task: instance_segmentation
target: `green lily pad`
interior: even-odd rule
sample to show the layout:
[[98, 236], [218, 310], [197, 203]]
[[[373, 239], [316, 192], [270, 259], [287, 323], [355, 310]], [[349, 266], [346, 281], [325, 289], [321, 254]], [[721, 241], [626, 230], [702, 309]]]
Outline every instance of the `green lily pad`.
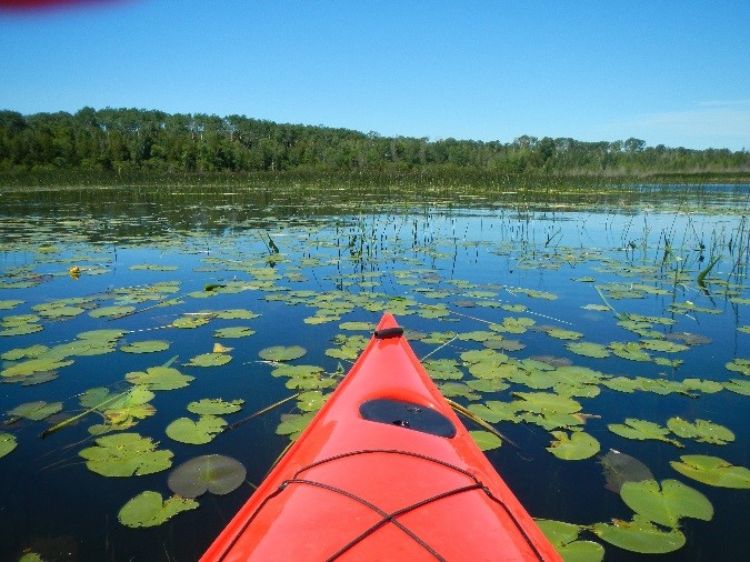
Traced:
[[45, 356], [40, 358], [31, 359], [8, 366], [0, 372], [0, 376], [12, 378], [31, 375], [35, 373], [42, 372], [54, 371], [62, 368], [71, 365], [74, 361]]
[[599, 344], [588, 342], [571, 342], [566, 345], [566, 348], [570, 351], [579, 355], [594, 358], [606, 358], [610, 356], [609, 350], [604, 346]]
[[37, 401], [22, 404], [7, 412], [9, 416], [23, 418], [34, 421], [44, 420], [48, 417], [61, 411], [63, 407], [62, 402], [58, 402], [48, 403], [44, 401]]
[[176, 467], [170, 474], [168, 480], [168, 487], [175, 493], [186, 498], [196, 498], [207, 492], [216, 495], [226, 495], [238, 488], [246, 479], [246, 470], [242, 463], [231, 457], [215, 454], [210, 454], [193, 458]]
[[204, 353], [191, 358], [187, 364], [185, 365], [195, 367], [216, 367], [224, 365], [228, 363], [232, 360], [232, 356], [226, 353]]
[[170, 345], [169, 342], [161, 340], [149, 340], [145, 341], [134, 342], [130, 344], [121, 346], [120, 350], [125, 352], [138, 354], [145, 353], [160, 352], [168, 349]]
[[233, 327], [228, 327], [219, 329], [214, 332], [214, 337], [222, 339], [236, 339], [253, 335], [255, 331], [248, 327], [242, 326], [235, 326]]
[[561, 556], [565, 562], [602, 562], [604, 555], [604, 550], [603, 546], [592, 541], [587, 541], [577, 540], [580, 533], [584, 530], [584, 526], [558, 521], [551, 520], [537, 519], [536, 523]]
[[262, 349], [259, 353], [260, 357], [265, 360], [278, 362], [289, 361], [303, 357], [306, 353], [305, 347], [297, 346], [274, 346]]
[[166, 470], [171, 466], [173, 453], [168, 450], [156, 450], [157, 444], [151, 439], [135, 433], [121, 433], [101, 437], [95, 440], [96, 445], [79, 451], [79, 455], [86, 460], [86, 465], [91, 471], [107, 477], [118, 477], [141, 476]]
[[90, 341], [95, 340], [113, 343], [123, 336], [127, 332], [117, 329], [102, 329], [98, 330], [94, 330], [81, 332], [75, 337], [79, 340], [83, 340]]
[[750, 396], [750, 381], [746, 380], [737, 380], [733, 379], [724, 383], [724, 388], [734, 393], [746, 396]]
[[359, 322], [352, 321], [339, 324], [339, 329], [347, 331], [365, 331], [370, 332], [375, 329], [375, 325], [371, 323], [367, 322]]
[[182, 373], [176, 369], [168, 367], [157, 366], [149, 368], [144, 372], [130, 372], [125, 375], [125, 379], [132, 384], [141, 386], [150, 390], [161, 391], [166, 391], [186, 387], [195, 377], [190, 376]]
[[677, 436], [690, 439], [694, 439], [699, 442], [709, 443], [719, 445], [723, 445], [735, 440], [734, 432], [723, 426], [706, 420], [698, 419], [693, 423], [687, 421], [679, 417], [672, 417], [667, 422], [667, 427]]
[[641, 341], [641, 346], [645, 349], [653, 351], [672, 353], [680, 352], [689, 349], [688, 346], [665, 340], [657, 339], [646, 339]]
[[36, 323], [31, 322], [29, 323], [24, 323], [10, 326], [0, 330], [0, 337], [7, 337], [31, 334], [44, 330], [42, 326]]
[[669, 429], [661, 426], [653, 422], [632, 418], [627, 418], [623, 424], [608, 424], [608, 429], [619, 436], [635, 440], [657, 440], [672, 444], [678, 447], [684, 446], [679, 441], [666, 437], [669, 433]]
[[679, 461], [669, 461], [672, 468], [687, 477], [712, 486], [739, 489], [750, 489], [750, 470], [743, 466], [736, 466], [718, 457], [702, 455], [682, 455]]
[[118, 520], [123, 526], [134, 528], [159, 526], [181, 512], [195, 509], [200, 506], [197, 501], [179, 496], [173, 496], [164, 501], [160, 493], [153, 491], [144, 491], [128, 501], [118, 512]]
[[192, 413], [202, 415], [222, 415], [235, 413], [241, 410], [244, 400], [240, 399], [226, 401], [220, 398], [214, 399], [205, 398], [201, 400], [190, 402], [187, 407], [187, 410]]
[[3, 353], [0, 358], [7, 361], [17, 361], [23, 359], [34, 359], [39, 357], [49, 350], [47, 346], [39, 344], [27, 347], [11, 349]]
[[295, 439], [302, 432], [312, 419], [314, 415], [314, 412], [310, 412], [303, 414], [283, 414], [281, 417], [281, 421], [276, 430], [276, 434], [281, 435], [288, 435], [291, 439]]
[[750, 376], [750, 359], [744, 358], [736, 358], [729, 362], [725, 366], [728, 370], [740, 373], [747, 376]]
[[458, 364], [455, 360], [449, 359], [426, 360], [423, 365], [433, 380], [461, 380], [464, 376], [463, 372], [458, 368]]
[[320, 390], [308, 390], [300, 394], [297, 401], [297, 405], [298, 409], [304, 412], [315, 412], [321, 408], [326, 398]]
[[25, 301], [14, 299], [8, 299], [6, 300], [0, 300], [0, 310], [10, 310], [23, 303]]
[[184, 417], [176, 419], [166, 427], [165, 432], [172, 439], [179, 442], [196, 445], [210, 443], [216, 435], [223, 431], [227, 424], [226, 420], [220, 417], [212, 415], [201, 415], [197, 421]]
[[661, 485], [654, 480], [647, 480], [639, 482], [627, 482], [622, 485], [620, 494], [626, 505], [649, 521], [673, 528], [677, 527], [681, 518], [688, 517], [708, 521], [713, 518], [713, 507], [707, 498], [700, 492], [676, 480], [669, 479], [661, 481]]
[[169, 325], [172, 327], [182, 329], [195, 329], [208, 323], [211, 317], [207, 315], [191, 315], [189, 316], [184, 316], [176, 319]]
[[693, 378], [687, 378], [682, 381], [683, 388], [688, 391], [697, 391], [708, 394], [712, 394], [721, 391], [724, 387], [721, 383], [716, 381]]
[[551, 442], [551, 446], [546, 449], [557, 457], [563, 460], [581, 460], [589, 458], [597, 454], [600, 449], [600, 445], [597, 439], [582, 431], [574, 431], [569, 434], [563, 431], [553, 431], [552, 435], [556, 440]]
[[0, 432], [0, 458], [4, 457], [14, 450], [17, 446], [17, 442], [16, 438], [13, 434], [5, 432]]
[[89, 316], [93, 318], [115, 318], [123, 316], [135, 311], [135, 306], [116, 306], [108, 306], [95, 309], [89, 312]]
[[631, 521], [614, 520], [610, 523], [597, 523], [590, 528], [601, 539], [620, 548], [633, 552], [645, 554], [661, 554], [675, 551], [684, 546], [686, 539], [682, 532], [676, 529], [665, 531], [660, 529], [643, 517], [636, 514]]
[[502, 445], [502, 440], [496, 435], [488, 431], [482, 430], [473, 430], [469, 432], [475, 442], [482, 451], [492, 450], [498, 448]]
[[521, 399], [520, 401], [514, 401], [515, 409], [540, 414], [571, 414], [581, 411], [581, 404], [571, 398], [552, 393], [540, 392], [535, 393], [515, 392], [514, 396]]
[[545, 331], [550, 336], [557, 339], [566, 340], [578, 340], [583, 337], [582, 333], [576, 331], [558, 328], [554, 328]]
[[226, 320], [250, 320], [259, 317], [260, 315], [256, 313], [250, 311], [246, 309], [228, 309], [226, 310], [217, 311], [213, 314], [216, 318]]
[[625, 343], [621, 342], [612, 342], [608, 345], [612, 352], [617, 356], [628, 360], [641, 362], [650, 361], [651, 359], [650, 355], [644, 351], [640, 343], [634, 342], [629, 342]]

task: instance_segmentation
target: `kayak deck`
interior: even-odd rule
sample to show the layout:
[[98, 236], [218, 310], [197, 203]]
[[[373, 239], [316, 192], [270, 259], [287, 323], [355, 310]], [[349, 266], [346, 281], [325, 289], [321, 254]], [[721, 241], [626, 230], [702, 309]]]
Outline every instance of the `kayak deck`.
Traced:
[[312, 422], [202, 557], [202, 561], [289, 560], [560, 560], [559, 556], [471, 438], [418, 361], [391, 315], [386, 314], [367, 348]]

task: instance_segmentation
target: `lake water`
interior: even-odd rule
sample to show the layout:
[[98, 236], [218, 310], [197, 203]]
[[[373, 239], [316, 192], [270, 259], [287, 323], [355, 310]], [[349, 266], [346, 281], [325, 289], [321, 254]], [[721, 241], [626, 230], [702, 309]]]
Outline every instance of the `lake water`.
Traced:
[[[678, 525], [653, 527], [654, 544], [685, 543], [659, 560], [738, 560], [746, 558], [750, 490], [706, 484], [718, 476], [688, 477], [670, 465], [685, 455], [708, 455], [739, 467], [750, 467], [750, 282], [750, 186], [640, 186], [531, 193], [514, 189], [461, 191], [401, 187], [363, 190], [357, 186], [333, 184], [314, 187], [274, 185], [8, 190], [0, 192], [0, 345], [2, 360], [0, 460], [0, 559], [85, 560], [195, 560], [240, 507], [288, 443], [289, 435], [340, 379], [384, 310], [394, 310], [418, 356], [425, 357], [444, 393], [490, 421], [512, 442], [486, 453], [533, 517], [581, 524], [580, 539], [603, 545], [607, 560], [634, 560], [642, 557], [593, 532], [591, 524], [633, 519], [634, 510], [606, 486], [600, 458], [612, 448], [642, 461], [658, 481], [672, 478], [700, 492], [714, 508], [710, 522], [684, 515]], [[149, 489], [169, 498], [169, 471], [191, 458], [209, 454], [228, 455], [245, 465], [247, 482], [229, 494], [198, 496], [199, 506], [152, 528], [128, 528], [117, 520], [125, 502]], [[141, 476], [104, 476], [90, 457], [101, 453], [97, 438], [136, 433], [172, 452], [167, 466]], [[219, 422], [213, 431], [175, 431], [177, 418], [203, 419], [190, 404], [205, 398], [243, 401], [239, 411], [220, 415], [230, 425], [296, 393], [300, 395], [237, 427]], [[287, 364], [314, 366], [298, 376], [273, 376], [278, 363], [258, 354], [270, 346], [302, 346], [306, 353]], [[581, 431], [591, 437], [588, 453], [572, 447], [568, 461], [550, 453], [551, 444]], [[750, 487], [747, 474], [736, 468], [735, 487]], [[697, 419], [721, 425], [702, 431]], [[495, 350], [478, 359], [470, 350]]]

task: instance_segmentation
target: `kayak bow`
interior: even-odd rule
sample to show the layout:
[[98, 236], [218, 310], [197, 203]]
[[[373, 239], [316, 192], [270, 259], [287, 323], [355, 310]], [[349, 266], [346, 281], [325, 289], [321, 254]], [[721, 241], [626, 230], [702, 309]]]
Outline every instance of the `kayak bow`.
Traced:
[[203, 562], [223, 561], [422, 560], [480, 560], [557, 561], [562, 560], [478, 447], [420, 364], [392, 315], [385, 313], [366, 349], [314, 419], [201, 558]]

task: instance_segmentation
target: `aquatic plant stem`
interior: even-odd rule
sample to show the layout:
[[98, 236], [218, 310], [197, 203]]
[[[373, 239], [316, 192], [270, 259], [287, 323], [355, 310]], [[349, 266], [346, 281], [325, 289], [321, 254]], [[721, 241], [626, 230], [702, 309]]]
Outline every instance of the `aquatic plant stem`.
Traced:
[[231, 424], [227, 427], [227, 431], [235, 429], [241, 425], [274, 409], [298, 397], [300, 393], [296, 393], [292, 395], [274, 403], [261, 409], [246, 417]]
[[131, 388], [117, 395], [110, 397], [93, 407], [88, 409], [81, 413], [56, 424], [45, 430], [40, 435], [41, 438], [45, 438], [49, 435], [84, 417], [93, 412], [98, 411], [101, 407], [113, 402], [130, 392]]
[[448, 398], [445, 399], [451, 407], [457, 412], [461, 414], [473, 422], [491, 433], [507, 443], [520, 450], [520, 447], [514, 442], [501, 433], [487, 422], [460, 404]]

